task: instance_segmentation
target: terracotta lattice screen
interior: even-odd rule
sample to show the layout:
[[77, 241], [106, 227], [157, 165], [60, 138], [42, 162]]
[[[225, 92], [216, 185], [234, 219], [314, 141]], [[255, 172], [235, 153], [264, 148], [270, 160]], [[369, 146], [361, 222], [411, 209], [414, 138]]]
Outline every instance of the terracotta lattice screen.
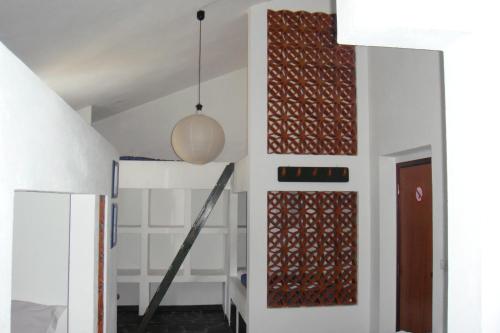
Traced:
[[355, 51], [353, 46], [340, 45], [336, 43], [336, 16], [322, 13], [316, 13], [281, 11], [268, 11], [268, 153], [281, 154], [348, 155], [357, 155], [356, 83], [355, 68]]
[[357, 192], [268, 192], [268, 307], [288, 307], [356, 304], [357, 300]]

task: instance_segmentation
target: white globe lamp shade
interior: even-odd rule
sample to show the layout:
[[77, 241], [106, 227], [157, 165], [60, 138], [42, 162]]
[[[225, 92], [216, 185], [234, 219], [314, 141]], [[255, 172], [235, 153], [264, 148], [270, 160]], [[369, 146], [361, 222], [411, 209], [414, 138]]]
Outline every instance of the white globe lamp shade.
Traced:
[[177, 123], [172, 132], [171, 140], [174, 151], [184, 161], [195, 164], [205, 164], [213, 160], [222, 152], [225, 142], [225, 135], [222, 126], [214, 119], [208, 116], [201, 114], [193, 114], [182, 119]]

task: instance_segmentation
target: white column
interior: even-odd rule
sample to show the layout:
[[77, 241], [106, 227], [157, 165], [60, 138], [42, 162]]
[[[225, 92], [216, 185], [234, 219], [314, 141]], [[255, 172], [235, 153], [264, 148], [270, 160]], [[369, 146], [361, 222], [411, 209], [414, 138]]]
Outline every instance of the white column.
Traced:
[[229, 198], [229, 235], [229, 276], [237, 276], [237, 272], [238, 234], [238, 194], [231, 192]]
[[0, 262], [2, 266], [2, 274], [0, 274], [0, 332], [10, 332], [10, 317], [11, 297], [12, 259], [13, 231], [14, 195], [14, 191], [2, 183], [0, 178]]
[[93, 115], [93, 108], [92, 106], [88, 106], [81, 109], [77, 110], [77, 113], [90, 125], [92, 125]]
[[230, 277], [237, 276], [238, 245], [238, 194], [231, 191], [229, 195], [228, 216], [228, 229], [229, 227], [228, 239], [226, 248], [228, 260], [226, 271], [225, 296], [224, 303], [225, 301], [225, 311], [228, 318], [230, 314], [230, 297], [229, 293], [231, 280]]
[[97, 331], [97, 288], [98, 250], [98, 214], [99, 210], [97, 196], [93, 195], [71, 195], [70, 250], [69, 293], [68, 311], [69, 321], [69, 332], [74, 333], [91, 333]]
[[149, 304], [149, 299], [150, 289], [148, 277], [149, 273], [148, 271], [149, 255], [149, 243], [148, 239], [149, 235], [148, 231], [149, 225], [149, 206], [151, 191], [149, 190], [143, 190], [142, 197], [142, 207], [141, 230], [140, 234], [141, 240], [141, 247], [140, 276], [141, 276], [139, 286], [139, 315], [143, 315], [147, 308]]

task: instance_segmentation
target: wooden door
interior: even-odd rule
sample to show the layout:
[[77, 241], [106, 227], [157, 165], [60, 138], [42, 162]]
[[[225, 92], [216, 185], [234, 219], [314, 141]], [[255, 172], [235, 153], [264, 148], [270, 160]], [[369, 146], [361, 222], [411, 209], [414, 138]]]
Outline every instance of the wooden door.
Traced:
[[432, 230], [432, 185], [431, 162], [430, 158], [397, 164], [398, 200], [398, 256], [397, 331], [402, 330], [415, 333], [428, 333], [432, 331], [432, 273], [433, 256], [432, 241], [433, 237]]

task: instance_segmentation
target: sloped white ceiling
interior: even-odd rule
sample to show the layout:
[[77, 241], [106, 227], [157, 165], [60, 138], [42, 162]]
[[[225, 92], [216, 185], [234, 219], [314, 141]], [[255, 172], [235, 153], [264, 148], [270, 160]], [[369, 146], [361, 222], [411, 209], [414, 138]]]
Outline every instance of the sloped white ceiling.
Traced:
[[196, 11], [204, 6], [207, 13], [203, 28], [203, 79], [207, 80], [246, 66], [247, 52], [247, 27], [246, 8], [264, 0], [150, 0], [144, 1], [126, 0], [0, 0], [0, 40], [19, 57], [75, 109], [94, 105], [94, 119], [98, 120], [191, 86], [197, 81], [197, 58], [198, 22], [195, 17]]
[[[191, 87], [133, 108], [94, 123], [94, 127], [118, 150], [121, 156], [128, 155], [132, 156], [171, 160], [179, 160], [171, 145], [171, 133], [176, 123], [182, 118], [195, 113], [197, 87]], [[246, 68], [203, 82], [202, 91], [203, 114], [213, 117], [221, 124], [224, 130], [226, 143], [223, 150], [215, 161], [237, 161], [247, 155], [247, 72]]]

